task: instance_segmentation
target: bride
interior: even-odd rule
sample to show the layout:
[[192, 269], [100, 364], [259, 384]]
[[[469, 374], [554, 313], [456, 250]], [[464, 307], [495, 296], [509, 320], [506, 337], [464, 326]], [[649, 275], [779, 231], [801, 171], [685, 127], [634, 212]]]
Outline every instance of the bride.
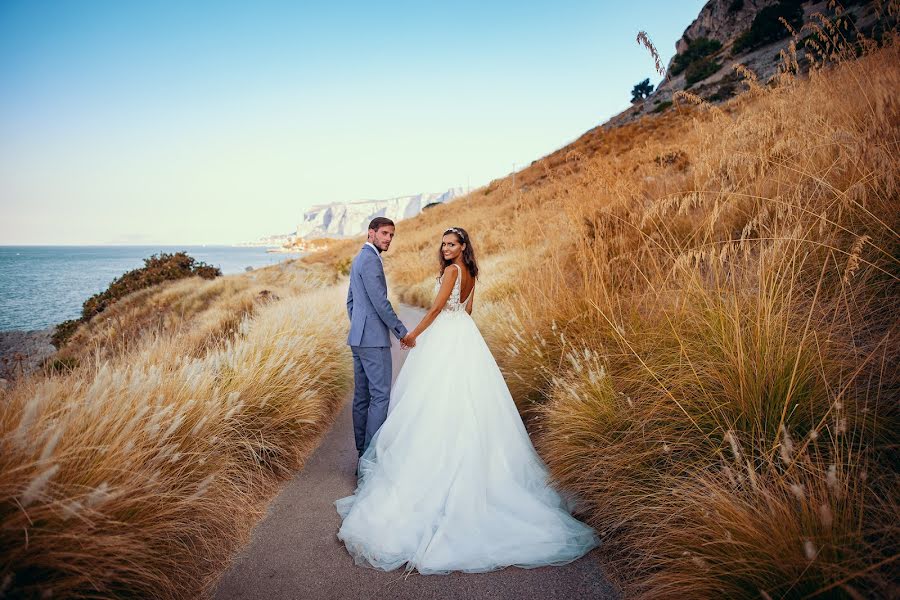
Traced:
[[595, 531], [570, 515], [567, 502], [552, 488], [546, 467], [534, 449], [497, 364], [470, 315], [478, 270], [470, 237], [461, 227], [445, 230], [439, 254], [441, 268], [433, 306], [403, 342], [412, 348], [392, 389], [387, 418], [360, 459], [358, 484], [354, 494], [334, 502], [343, 521], [338, 534], [357, 564], [389, 571], [404, 566], [426, 575], [453, 571], [484, 572], [512, 565], [525, 568], [570, 563], [599, 544]]

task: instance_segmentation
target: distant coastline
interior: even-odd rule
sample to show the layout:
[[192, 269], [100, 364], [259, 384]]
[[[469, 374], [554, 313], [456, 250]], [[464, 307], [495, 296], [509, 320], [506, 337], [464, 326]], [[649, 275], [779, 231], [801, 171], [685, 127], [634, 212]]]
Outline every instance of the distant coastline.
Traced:
[[268, 253], [288, 254], [305, 255], [310, 253], [306, 250], [298, 249], [299, 248], [277, 247], [271, 247], [266, 249], [267, 254]]
[[274, 265], [290, 257], [267, 252], [267, 247], [243, 247], [223, 245], [124, 245], [0, 245], [0, 331], [40, 331], [80, 315], [83, 302], [93, 295], [106, 289], [113, 280], [128, 271], [143, 266], [144, 260], [154, 254], [184, 251], [197, 260], [219, 268], [225, 276]]
[[277, 264], [288, 257], [270, 254], [268, 247], [223, 245], [36, 245], [0, 245], [0, 379], [8, 380], [19, 372], [27, 373], [36, 369], [57, 350], [50, 342], [56, 324], [80, 315], [82, 303], [92, 295], [105, 289], [113, 279], [132, 269], [143, 266], [143, 259], [162, 252], [172, 253], [183, 250], [196, 259], [221, 268], [224, 275], [240, 273]]

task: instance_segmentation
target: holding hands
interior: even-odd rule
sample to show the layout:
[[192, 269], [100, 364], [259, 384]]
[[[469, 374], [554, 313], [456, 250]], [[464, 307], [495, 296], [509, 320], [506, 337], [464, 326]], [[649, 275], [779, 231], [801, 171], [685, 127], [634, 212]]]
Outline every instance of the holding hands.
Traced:
[[406, 350], [415, 347], [416, 341], [416, 336], [410, 333], [400, 339], [400, 343], [401, 349]]

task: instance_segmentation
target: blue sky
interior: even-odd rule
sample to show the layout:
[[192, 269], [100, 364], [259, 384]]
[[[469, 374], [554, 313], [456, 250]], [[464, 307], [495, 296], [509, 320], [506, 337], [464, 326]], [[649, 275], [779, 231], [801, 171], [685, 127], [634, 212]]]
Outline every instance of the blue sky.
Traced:
[[646, 77], [658, 82], [650, 55], [634, 41], [638, 30], [646, 30], [666, 60], [674, 53], [674, 44], [705, 2], [698, 0], [627, 2], [360, 2], [117, 2], [96, 0], [47, 2], [2, 0], [0, 10], [0, 244], [230, 243], [293, 230], [304, 210], [314, 204], [447, 190], [450, 186], [480, 186], [556, 149], [628, 106], [631, 86]]

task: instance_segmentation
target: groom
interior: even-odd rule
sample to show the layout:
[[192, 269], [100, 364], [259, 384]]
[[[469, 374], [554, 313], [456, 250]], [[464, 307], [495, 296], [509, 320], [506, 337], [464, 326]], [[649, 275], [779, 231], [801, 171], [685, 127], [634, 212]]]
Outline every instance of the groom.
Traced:
[[395, 227], [392, 220], [382, 217], [376, 217], [370, 223], [368, 229], [368, 239], [352, 262], [347, 300], [347, 309], [351, 324], [347, 343], [351, 348], [354, 366], [354, 381], [353, 418], [355, 438], [358, 455], [362, 455], [375, 433], [386, 419], [390, 396], [392, 373], [389, 330], [406, 346], [407, 329], [399, 319], [388, 300], [381, 253], [387, 251], [395, 234]]

